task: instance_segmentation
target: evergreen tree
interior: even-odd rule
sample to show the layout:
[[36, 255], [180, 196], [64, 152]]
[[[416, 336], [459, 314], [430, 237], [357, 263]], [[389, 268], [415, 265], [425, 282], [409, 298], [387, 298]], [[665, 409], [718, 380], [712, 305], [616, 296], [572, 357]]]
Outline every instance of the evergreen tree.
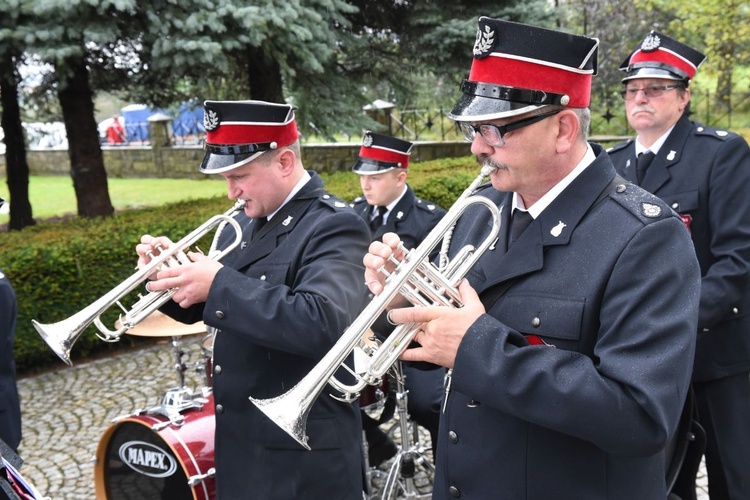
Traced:
[[0, 102], [2, 106], [2, 114], [0, 121], [4, 134], [6, 165], [6, 178], [10, 196], [10, 216], [9, 229], [18, 230], [35, 224], [29, 199], [29, 170], [26, 156], [25, 143], [18, 97], [19, 78], [17, 68], [23, 49], [22, 38], [19, 34], [18, 26], [27, 21], [20, 12], [18, 2], [11, 1], [0, 4], [0, 66]]

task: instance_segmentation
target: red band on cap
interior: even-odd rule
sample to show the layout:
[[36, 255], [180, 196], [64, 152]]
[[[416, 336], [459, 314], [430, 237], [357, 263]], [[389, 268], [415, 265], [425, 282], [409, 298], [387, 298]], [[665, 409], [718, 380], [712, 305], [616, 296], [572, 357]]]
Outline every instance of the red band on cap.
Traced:
[[389, 150], [386, 150], [374, 147], [361, 147], [359, 154], [360, 157], [380, 161], [394, 163], [401, 163], [401, 168], [408, 168], [409, 156]]
[[592, 73], [584, 73], [567, 70], [561, 67], [554, 67], [528, 61], [494, 56], [481, 59], [474, 59], [472, 65], [469, 78], [470, 81], [534, 90], [539, 90], [552, 93], [569, 95], [570, 101], [566, 106], [583, 108], [589, 106]]
[[218, 129], [206, 132], [206, 142], [209, 144], [252, 144], [276, 142], [279, 147], [284, 147], [289, 145], [296, 141], [299, 137], [295, 121], [293, 120], [285, 125], [274, 125], [262, 124], [258, 125], [242, 124], [221, 124]]
[[677, 55], [673, 52], [661, 48], [651, 52], [645, 52], [641, 50], [636, 51], [631, 57], [629, 63], [631, 65], [641, 62], [657, 62], [674, 67], [683, 72], [691, 79], [695, 76], [697, 69], [693, 64]]

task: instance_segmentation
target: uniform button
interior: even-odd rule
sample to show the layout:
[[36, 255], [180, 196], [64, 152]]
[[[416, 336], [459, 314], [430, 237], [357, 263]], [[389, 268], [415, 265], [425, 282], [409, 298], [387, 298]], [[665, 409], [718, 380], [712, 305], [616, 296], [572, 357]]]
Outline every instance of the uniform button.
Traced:
[[215, 313], [216, 317], [219, 319], [223, 319], [225, 318], [225, 314], [223, 311], [217, 310]]
[[739, 312], [738, 308], [736, 307], [735, 306], [732, 310], [732, 311], [734, 314], [738, 314]]
[[326, 194], [327, 195], [323, 195], [322, 198], [326, 200], [330, 199], [330, 195]]
[[450, 486], [449, 491], [451, 497], [455, 498], [459, 498], [461, 494], [459, 489], [458, 488], [454, 486]]
[[539, 327], [541, 323], [541, 322], [540, 318], [536, 317], [534, 318], [533, 318], [531, 323], [533, 327]]
[[219, 373], [220, 375], [222, 371], [222, 367], [220, 365], [216, 365], [214, 369], [214, 373], [218, 375]]
[[471, 408], [475, 408], [480, 406], [481, 403], [478, 401], [472, 399], [472, 400], [467, 403], [467, 407]]
[[618, 193], [622, 193], [625, 192], [626, 188], [627, 187], [623, 184], [619, 184], [616, 188], [616, 192]]
[[679, 203], [673, 203], [671, 206], [672, 209], [674, 210], [678, 210], [679, 206]]
[[266, 275], [263, 275], [258, 279], [263, 280], [265, 281], [266, 279]]
[[223, 405], [219, 404], [218, 403], [215, 407], [216, 414], [222, 414], [224, 410]]
[[448, 438], [450, 442], [450, 443], [455, 444], [458, 442], [458, 437], [455, 431], [450, 431], [448, 434]]

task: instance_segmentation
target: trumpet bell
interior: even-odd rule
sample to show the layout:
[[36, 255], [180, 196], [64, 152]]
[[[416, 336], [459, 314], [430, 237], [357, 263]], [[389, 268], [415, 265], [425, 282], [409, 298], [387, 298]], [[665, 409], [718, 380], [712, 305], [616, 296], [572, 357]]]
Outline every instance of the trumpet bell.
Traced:
[[[250, 401], [263, 413], [291, 437], [307, 450], [311, 450], [306, 433], [306, 424], [310, 409], [315, 398], [307, 404], [302, 403], [307, 399], [303, 393], [296, 397], [290, 397], [289, 392], [276, 397], [265, 399], [258, 399], [250, 397]], [[298, 411], [300, 403], [306, 408], [301, 415]]]
[[75, 339], [71, 341], [67, 333], [59, 331], [54, 327], [61, 323], [49, 324], [42, 324], [32, 319], [32, 325], [42, 338], [58, 357], [68, 365], [73, 366], [70, 357], [70, 352]]

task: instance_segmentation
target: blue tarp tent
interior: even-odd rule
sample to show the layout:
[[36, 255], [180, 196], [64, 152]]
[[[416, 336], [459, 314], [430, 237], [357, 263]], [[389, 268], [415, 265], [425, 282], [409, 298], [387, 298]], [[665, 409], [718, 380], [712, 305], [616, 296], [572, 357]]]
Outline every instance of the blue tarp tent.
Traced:
[[141, 104], [134, 104], [121, 108], [121, 113], [124, 119], [125, 134], [128, 142], [131, 143], [145, 142], [149, 140], [149, 132], [147, 118], [153, 114], [162, 111], [149, 108], [145, 105]]
[[[160, 108], [150, 108], [142, 104], [133, 104], [120, 109], [125, 122], [124, 126], [128, 142], [132, 143], [145, 142], [149, 140], [148, 117], [158, 113], [174, 116], [174, 114]], [[172, 119], [172, 130], [175, 137], [182, 138], [187, 136], [203, 134], [203, 105], [196, 100], [181, 103], [177, 116]]]
[[180, 106], [178, 116], [173, 119], [172, 126], [173, 132], [176, 137], [182, 137], [203, 134], [205, 131], [203, 124], [203, 117], [204, 113], [202, 104], [197, 100], [193, 100], [188, 102], [183, 102]]

